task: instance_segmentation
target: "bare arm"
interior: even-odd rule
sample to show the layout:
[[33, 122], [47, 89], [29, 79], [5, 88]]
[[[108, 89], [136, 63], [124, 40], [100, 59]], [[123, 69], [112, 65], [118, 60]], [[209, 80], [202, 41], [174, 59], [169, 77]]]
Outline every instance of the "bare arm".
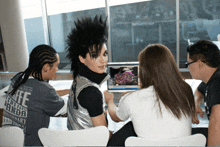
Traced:
[[106, 102], [108, 105], [108, 110], [112, 120], [116, 122], [117, 122], [121, 121], [116, 114], [116, 109], [117, 107], [114, 103], [113, 98], [114, 100], [114, 95], [113, 94], [108, 92], [109, 91], [105, 91], [104, 93]]
[[220, 104], [213, 106], [211, 112], [209, 124], [208, 133], [208, 146], [220, 146]]
[[202, 101], [204, 98], [203, 94], [196, 89], [195, 94], [194, 92], [195, 102], [196, 107], [200, 107], [202, 102]]
[[100, 115], [95, 117], [91, 117], [93, 124], [95, 127], [98, 126], [106, 126], [107, 128], [107, 124], [106, 119], [104, 113]]
[[202, 116], [203, 118], [203, 113], [201, 107], [200, 108], [201, 104], [201, 103], [204, 98], [205, 97], [201, 94], [203, 93], [200, 93], [196, 88], [195, 94], [194, 92], [195, 102], [195, 113], [193, 117], [192, 118], [192, 123], [197, 124], [199, 123], [199, 118], [198, 120], [197, 113], [199, 113], [201, 118]]
[[[98, 126], [106, 126], [107, 128], [107, 124], [106, 119], [104, 113], [100, 115], [95, 117], [91, 117], [93, 124], [95, 127]], [[112, 134], [111, 130], [110, 132], [109, 130], [109, 140], [111, 138]]]
[[62, 90], [56, 90], [56, 91], [59, 96], [63, 96], [67, 94], [69, 94], [70, 89], [66, 89]]

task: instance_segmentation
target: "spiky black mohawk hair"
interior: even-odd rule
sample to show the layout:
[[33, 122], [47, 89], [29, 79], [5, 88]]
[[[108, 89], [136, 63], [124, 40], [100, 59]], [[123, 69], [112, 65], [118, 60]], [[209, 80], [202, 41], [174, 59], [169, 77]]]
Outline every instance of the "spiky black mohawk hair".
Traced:
[[106, 22], [107, 18], [103, 20], [101, 15], [100, 17], [96, 15], [94, 19], [90, 17], [86, 17], [81, 19], [82, 20], [76, 19], [78, 20], [73, 23], [75, 23], [75, 27], [68, 36], [67, 43], [67, 49], [66, 47], [67, 54], [66, 58], [70, 59], [71, 67], [71, 71], [73, 71], [73, 75], [74, 79], [78, 75], [80, 63], [79, 58], [78, 58], [80, 54], [83, 58], [85, 58], [87, 53], [89, 52], [91, 56], [91, 52], [98, 54], [100, 53], [103, 44], [107, 42], [108, 34], [107, 26]]

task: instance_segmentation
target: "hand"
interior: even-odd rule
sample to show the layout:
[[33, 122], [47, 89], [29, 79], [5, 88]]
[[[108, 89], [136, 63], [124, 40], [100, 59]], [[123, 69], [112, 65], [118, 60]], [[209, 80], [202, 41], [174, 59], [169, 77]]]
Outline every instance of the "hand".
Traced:
[[104, 95], [106, 103], [110, 102], [108, 101], [115, 98], [114, 97], [113, 93], [109, 93], [107, 89], [105, 92], [104, 90]]
[[203, 117], [203, 113], [201, 108], [200, 107], [199, 105], [198, 107], [196, 107], [194, 115], [192, 117], [192, 123], [195, 124], [199, 124], [199, 120], [197, 114], [198, 112], [200, 115], [200, 117]]

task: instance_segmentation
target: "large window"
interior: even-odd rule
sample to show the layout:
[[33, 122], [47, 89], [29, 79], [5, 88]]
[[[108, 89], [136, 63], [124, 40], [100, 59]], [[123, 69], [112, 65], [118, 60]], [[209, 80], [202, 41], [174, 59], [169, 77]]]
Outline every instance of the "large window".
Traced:
[[74, 21], [75, 21], [79, 18], [84, 18], [82, 17], [90, 16], [95, 17], [96, 14], [102, 15], [104, 19], [106, 15], [105, 12], [105, 1], [101, 0], [94, 0], [90, 1], [86, 0], [46, 0], [47, 11], [48, 15], [48, 19], [50, 26], [49, 30], [50, 34], [50, 44], [56, 49], [59, 54], [61, 62], [60, 63], [60, 69], [70, 69], [69, 61], [66, 57], [66, 52], [65, 52], [67, 36], [68, 36], [72, 28], [74, 28]]
[[184, 62], [185, 62], [187, 58], [186, 47], [187, 47], [189, 43], [193, 43], [197, 41], [202, 39], [209, 40], [214, 42], [217, 41], [217, 35], [220, 34], [220, 1], [218, 0], [180, 0], [180, 52], [180, 67], [183, 68], [184, 66]]
[[172, 52], [180, 69], [184, 69], [184, 64], [187, 59], [186, 49], [189, 44], [202, 39], [217, 41], [217, 35], [220, 34], [220, 5], [219, 0], [91, 0], [41, 0], [37, 1], [21, 0], [27, 2], [24, 4], [25, 24], [29, 51], [38, 44], [42, 43], [46, 43], [54, 47], [60, 55], [61, 63], [59, 69], [70, 69], [69, 61], [66, 58], [65, 50], [67, 37], [74, 25], [74, 21], [81, 17], [90, 16], [94, 17], [97, 14], [104, 16], [102, 17], [108, 16], [109, 30], [109, 35], [108, 48], [110, 51], [110, 61], [114, 62], [133, 61], [137, 61], [139, 52], [148, 45], [158, 43], [166, 45]]
[[162, 0], [144, 1], [135, 3], [118, 5], [114, 6], [117, 0], [111, 0], [110, 7], [110, 23], [111, 37], [111, 41], [112, 61], [137, 61], [139, 52], [146, 46], [150, 44], [154, 44], [158, 43], [166, 45], [172, 52], [175, 57], [176, 55], [176, 11], [175, 13], [176, 8], [176, 4], [175, 0]]
[[44, 44], [46, 43], [45, 38], [44, 27], [43, 23], [44, 24], [42, 17], [43, 13], [41, 0], [21, 0], [23, 16], [24, 20], [26, 35], [28, 47], [29, 54], [33, 49], [33, 48], [40, 44]]

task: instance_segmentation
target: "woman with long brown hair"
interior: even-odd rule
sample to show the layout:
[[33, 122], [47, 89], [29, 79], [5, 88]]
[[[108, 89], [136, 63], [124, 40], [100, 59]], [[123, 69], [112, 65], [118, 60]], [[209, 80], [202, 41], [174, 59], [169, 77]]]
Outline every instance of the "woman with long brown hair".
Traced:
[[[130, 116], [134, 129], [134, 130], [138, 137], [150, 139], [163, 139], [176, 138], [191, 135], [191, 116], [193, 115], [195, 107], [193, 93], [190, 86], [183, 80], [177, 67], [173, 56], [169, 49], [165, 46], [160, 44], [154, 44], [146, 47], [139, 55], [139, 75], [141, 86], [140, 84], [141, 89], [131, 93], [124, 95], [120, 100], [118, 108], [113, 102], [113, 94], [105, 92], [105, 98], [108, 105], [108, 110], [110, 115], [113, 120], [117, 122], [127, 120]], [[111, 139], [114, 141], [109, 140], [109, 145], [118, 145], [114, 139], [114, 133]], [[118, 135], [116, 131], [115, 136]]]

